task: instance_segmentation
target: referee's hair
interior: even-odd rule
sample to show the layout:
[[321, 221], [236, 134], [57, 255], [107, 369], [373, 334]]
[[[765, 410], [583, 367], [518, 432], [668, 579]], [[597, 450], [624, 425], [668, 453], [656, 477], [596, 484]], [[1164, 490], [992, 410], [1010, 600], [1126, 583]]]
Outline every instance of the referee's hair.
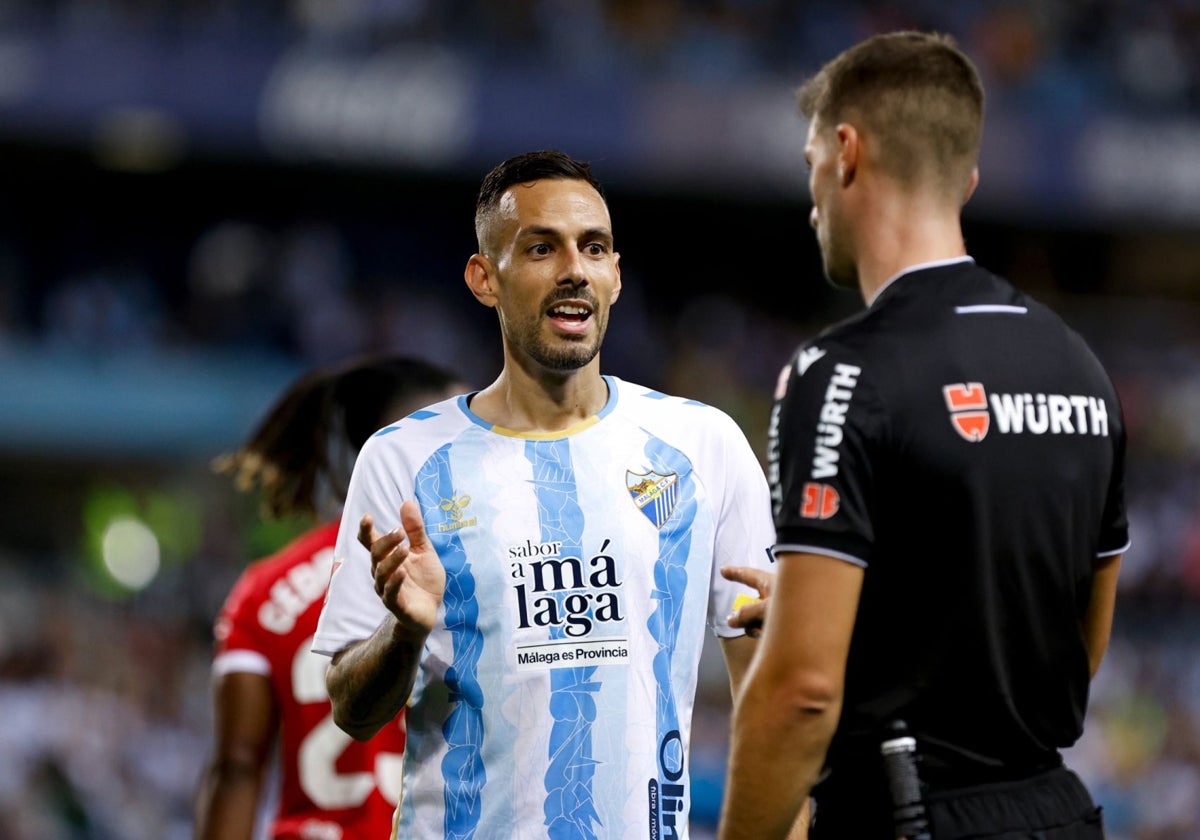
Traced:
[[977, 165], [983, 125], [984, 91], [977, 69], [949, 35], [915, 31], [900, 31], [873, 36], [843, 51], [798, 89], [797, 100], [801, 114], [828, 131], [840, 123], [849, 123], [874, 137], [879, 151], [877, 161], [886, 173], [904, 183], [939, 182], [952, 193], [961, 195]]

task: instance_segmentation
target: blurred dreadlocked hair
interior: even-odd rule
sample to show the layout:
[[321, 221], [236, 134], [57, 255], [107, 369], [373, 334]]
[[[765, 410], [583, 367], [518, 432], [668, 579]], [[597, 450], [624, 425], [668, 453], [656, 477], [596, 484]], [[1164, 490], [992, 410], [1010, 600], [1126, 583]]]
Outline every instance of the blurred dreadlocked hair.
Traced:
[[356, 359], [339, 366], [315, 369], [297, 378], [273, 404], [243, 446], [212, 461], [215, 472], [232, 475], [236, 487], [242, 492], [262, 491], [264, 515], [276, 518], [294, 514], [323, 515], [322, 500], [344, 503], [354, 459], [366, 440], [381, 428], [424, 403], [439, 400], [462, 382], [457, 375], [437, 365], [409, 356], [373, 356]]

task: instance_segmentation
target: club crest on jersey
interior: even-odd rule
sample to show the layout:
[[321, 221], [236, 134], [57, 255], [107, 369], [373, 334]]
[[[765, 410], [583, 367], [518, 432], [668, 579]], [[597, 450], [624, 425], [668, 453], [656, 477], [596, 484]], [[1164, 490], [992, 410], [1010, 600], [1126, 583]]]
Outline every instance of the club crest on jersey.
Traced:
[[626, 485], [634, 504], [659, 530], [669, 518], [675, 507], [678, 499], [678, 483], [679, 477], [677, 473], [662, 474], [652, 471], [645, 473], [637, 473], [626, 471]]
[[1087, 395], [1043, 393], [987, 393], [981, 382], [947, 384], [942, 390], [952, 425], [958, 434], [969, 442], [980, 442], [986, 437], [994, 422], [997, 433], [1004, 434], [1108, 436], [1108, 408], [1104, 398]]

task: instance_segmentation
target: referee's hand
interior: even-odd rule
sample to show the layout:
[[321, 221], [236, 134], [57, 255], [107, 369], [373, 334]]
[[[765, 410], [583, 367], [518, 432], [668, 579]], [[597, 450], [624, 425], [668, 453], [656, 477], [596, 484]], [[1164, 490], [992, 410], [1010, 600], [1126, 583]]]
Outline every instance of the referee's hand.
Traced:
[[731, 627], [743, 629], [750, 638], [758, 638], [761, 633], [774, 580], [774, 573], [749, 566], [723, 566], [720, 570], [722, 576], [728, 580], [744, 584], [753, 588], [758, 592], [759, 600], [744, 604], [734, 611], [727, 620]]

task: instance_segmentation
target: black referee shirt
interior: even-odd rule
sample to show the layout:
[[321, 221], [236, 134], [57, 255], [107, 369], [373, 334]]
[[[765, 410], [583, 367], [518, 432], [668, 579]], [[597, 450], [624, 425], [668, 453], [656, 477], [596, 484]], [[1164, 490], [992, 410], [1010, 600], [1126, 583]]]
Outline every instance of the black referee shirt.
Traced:
[[887, 285], [868, 309], [823, 332], [800, 349], [781, 375], [771, 424], [769, 466], [780, 549], [825, 554], [865, 567], [864, 587], [848, 660], [843, 715], [827, 761], [834, 774], [877, 752], [883, 723], [903, 717], [920, 742], [926, 772], [951, 780], [983, 779], [1057, 763], [1059, 749], [1073, 744], [1081, 733], [1088, 692], [1088, 661], [1081, 629], [1097, 557], [1123, 552], [1129, 543], [1123, 498], [1124, 431], [1120, 407], [1111, 380], [1084, 341], [1055, 314], [965, 258], [913, 269]]

